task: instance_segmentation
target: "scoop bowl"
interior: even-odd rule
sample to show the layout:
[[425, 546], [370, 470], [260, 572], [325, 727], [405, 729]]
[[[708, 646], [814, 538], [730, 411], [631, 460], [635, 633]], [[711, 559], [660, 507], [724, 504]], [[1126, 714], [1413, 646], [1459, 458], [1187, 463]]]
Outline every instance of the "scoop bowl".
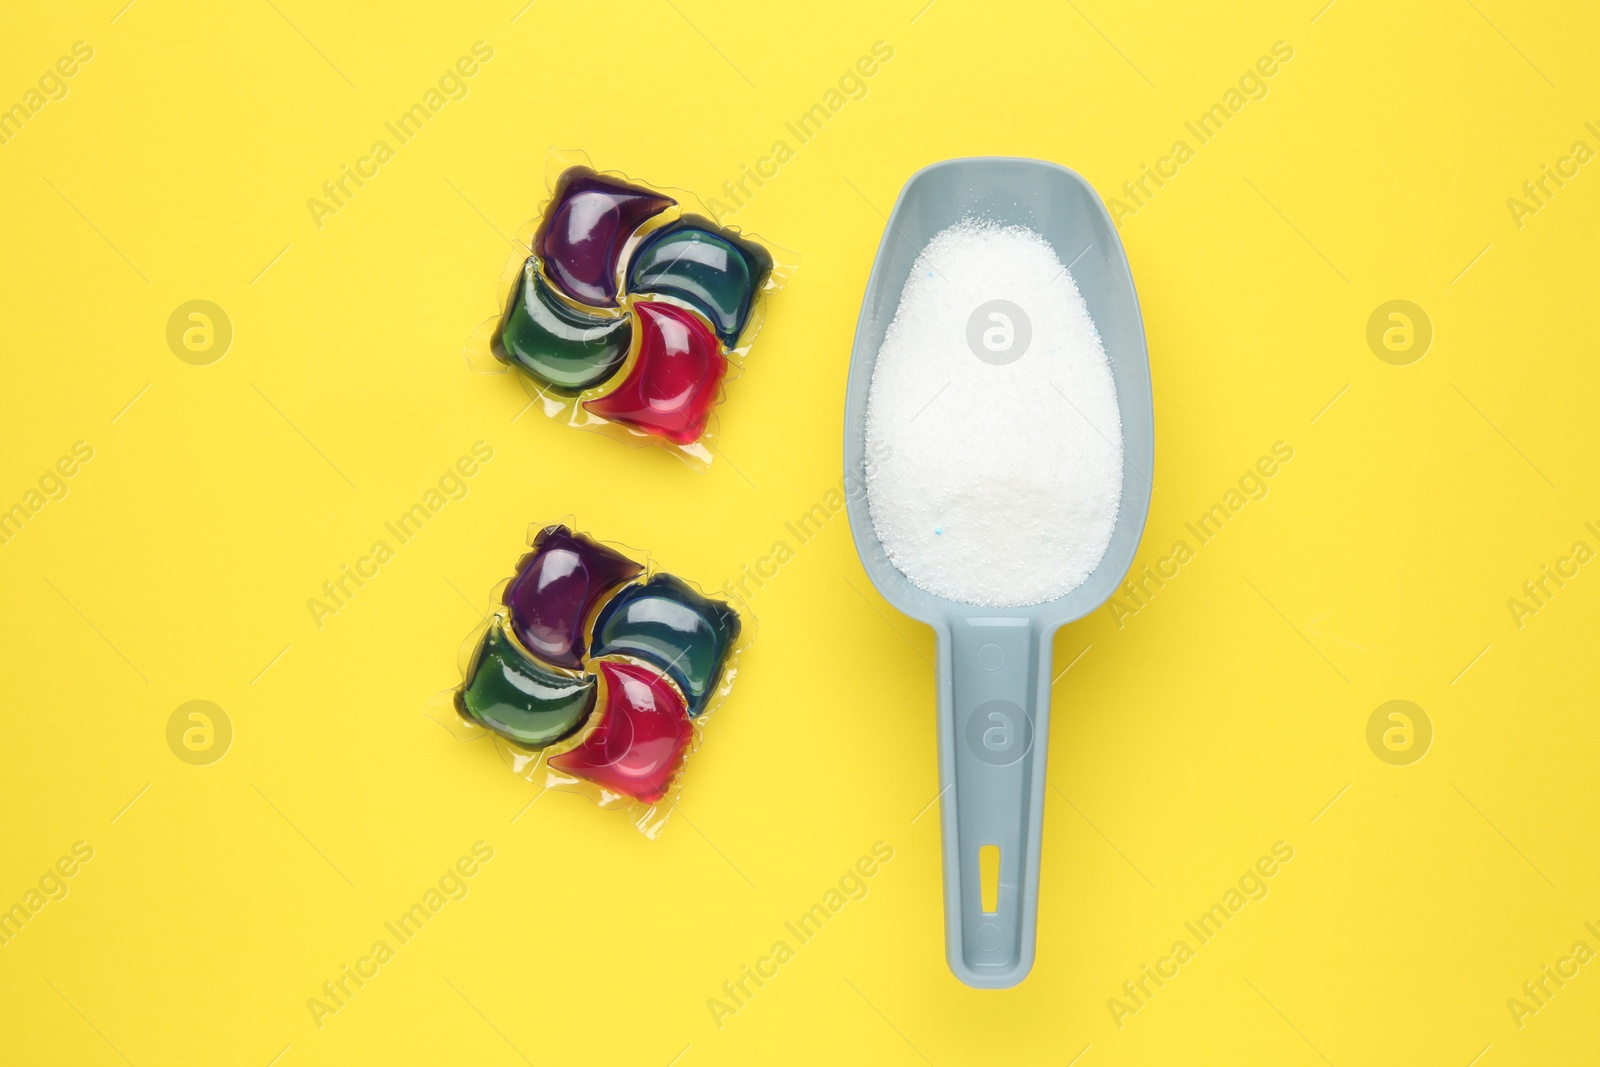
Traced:
[[[971, 987], [1008, 989], [1026, 977], [1034, 960], [1054, 634], [1059, 627], [1093, 612], [1116, 588], [1132, 562], [1149, 511], [1154, 443], [1150, 375], [1142, 317], [1125, 253], [1109, 215], [1092, 187], [1076, 173], [1053, 163], [1023, 158], [977, 157], [942, 161], [921, 169], [906, 182], [890, 216], [869, 277], [854, 339], [845, 404], [844, 465], [849, 524], [863, 567], [882, 596], [899, 611], [934, 628], [937, 642], [937, 719], [947, 958], [954, 975]], [[943, 599], [917, 587], [894, 566], [876, 535], [865, 492], [866, 414], [875, 362], [915, 258], [934, 235], [968, 217], [1030, 228], [1044, 237], [1071, 271], [1100, 334], [1111, 368], [1122, 423], [1124, 467], [1120, 508], [1108, 548], [1099, 565], [1082, 584], [1057, 599], [1024, 608], [983, 608]], [[980, 858], [998, 849], [998, 875], [989, 861], [987, 885]]]

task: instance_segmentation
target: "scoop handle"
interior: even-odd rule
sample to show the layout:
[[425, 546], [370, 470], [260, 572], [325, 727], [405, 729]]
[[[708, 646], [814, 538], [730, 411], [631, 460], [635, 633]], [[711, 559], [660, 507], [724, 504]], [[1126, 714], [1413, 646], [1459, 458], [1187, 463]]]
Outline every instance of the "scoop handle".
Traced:
[[[1050, 687], [1051, 635], [1027, 618], [954, 618], [939, 632], [940, 686], [938, 711], [947, 955], [952, 972], [967, 985], [979, 988], [1009, 988], [1023, 980], [1034, 960]], [[985, 846], [998, 847], [998, 875], [994, 875], [993, 853], [984, 856]]]

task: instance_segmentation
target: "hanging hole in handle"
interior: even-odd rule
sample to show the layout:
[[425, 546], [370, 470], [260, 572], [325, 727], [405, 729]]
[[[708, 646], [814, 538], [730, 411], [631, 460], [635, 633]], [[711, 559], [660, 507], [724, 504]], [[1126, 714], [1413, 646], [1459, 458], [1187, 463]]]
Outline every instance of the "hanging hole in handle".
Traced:
[[981, 909], [984, 914], [995, 914], [998, 909], [998, 904], [1000, 873], [1000, 849], [998, 845], [990, 844], [981, 846], [979, 852], [979, 868]]

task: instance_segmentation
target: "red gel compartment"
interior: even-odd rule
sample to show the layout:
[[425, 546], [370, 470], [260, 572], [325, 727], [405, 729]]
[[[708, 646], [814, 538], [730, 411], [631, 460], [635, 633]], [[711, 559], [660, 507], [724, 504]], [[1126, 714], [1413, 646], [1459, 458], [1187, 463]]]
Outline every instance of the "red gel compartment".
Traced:
[[694, 733], [682, 697], [668, 680], [650, 668], [626, 662], [597, 661], [606, 699], [601, 722], [578, 747], [549, 759], [550, 767], [649, 804], [663, 798]]
[[587, 167], [572, 167], [562, 175], [555, 196], [539, 230], [536, 251], [551, 282], [572, 299], [592, 306], [611, 307], [617, 304], [619, 263], [625, 243], [645, 221], [674, 205], [676, 201], [651, 190], [599, 174]]
[[704, 431], [728, 364], [710, 327], [695, 313], [665, 302], [639, 300], [632, 304], [638, 319], [639, 355], [625, 379], [608, 394], [584, 402], [584, 407], [592, 413], [681, 445], [695, 442]]
[[586, 648], [586, 627], [591, 611], [605, 594], [641, 574], [644, 568], [630, 559], [558, 524], [542, 531], [535, 540], [532, 552], [519, 561], [518, 574], [504, 592], [503, 602], [510, 611], [513, 631], [526, 649], [549, 664], [573, 670], [582, 668]]

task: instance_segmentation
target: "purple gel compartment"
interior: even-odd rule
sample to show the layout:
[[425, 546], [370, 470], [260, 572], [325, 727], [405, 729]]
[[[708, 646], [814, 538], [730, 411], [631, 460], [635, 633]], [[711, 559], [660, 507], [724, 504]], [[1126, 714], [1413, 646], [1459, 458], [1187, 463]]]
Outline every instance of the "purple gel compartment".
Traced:
[[586, 167], [572, 167], [562, 174], [553, 200], [538, 231], [535, 249], [551, 282], [566, 295], [589, 306], [608, 307], [617, 305], [617, 277], [621, 252], [628, 239], [647, 220], [674, 205], [676, 201], [645, 188], [601, 175]]
[[510, 612], [513, 632], [529, 652], [553, 666], [580, 670], [586, 651], [585, 624], [596, 603], [609, 591], [637, 577], [644, 570], [639, 564], [559, 524], [542, 530], [533, 544], [533, 551], [518, 562], [518, 573], [504, 593], [503, 601]]

